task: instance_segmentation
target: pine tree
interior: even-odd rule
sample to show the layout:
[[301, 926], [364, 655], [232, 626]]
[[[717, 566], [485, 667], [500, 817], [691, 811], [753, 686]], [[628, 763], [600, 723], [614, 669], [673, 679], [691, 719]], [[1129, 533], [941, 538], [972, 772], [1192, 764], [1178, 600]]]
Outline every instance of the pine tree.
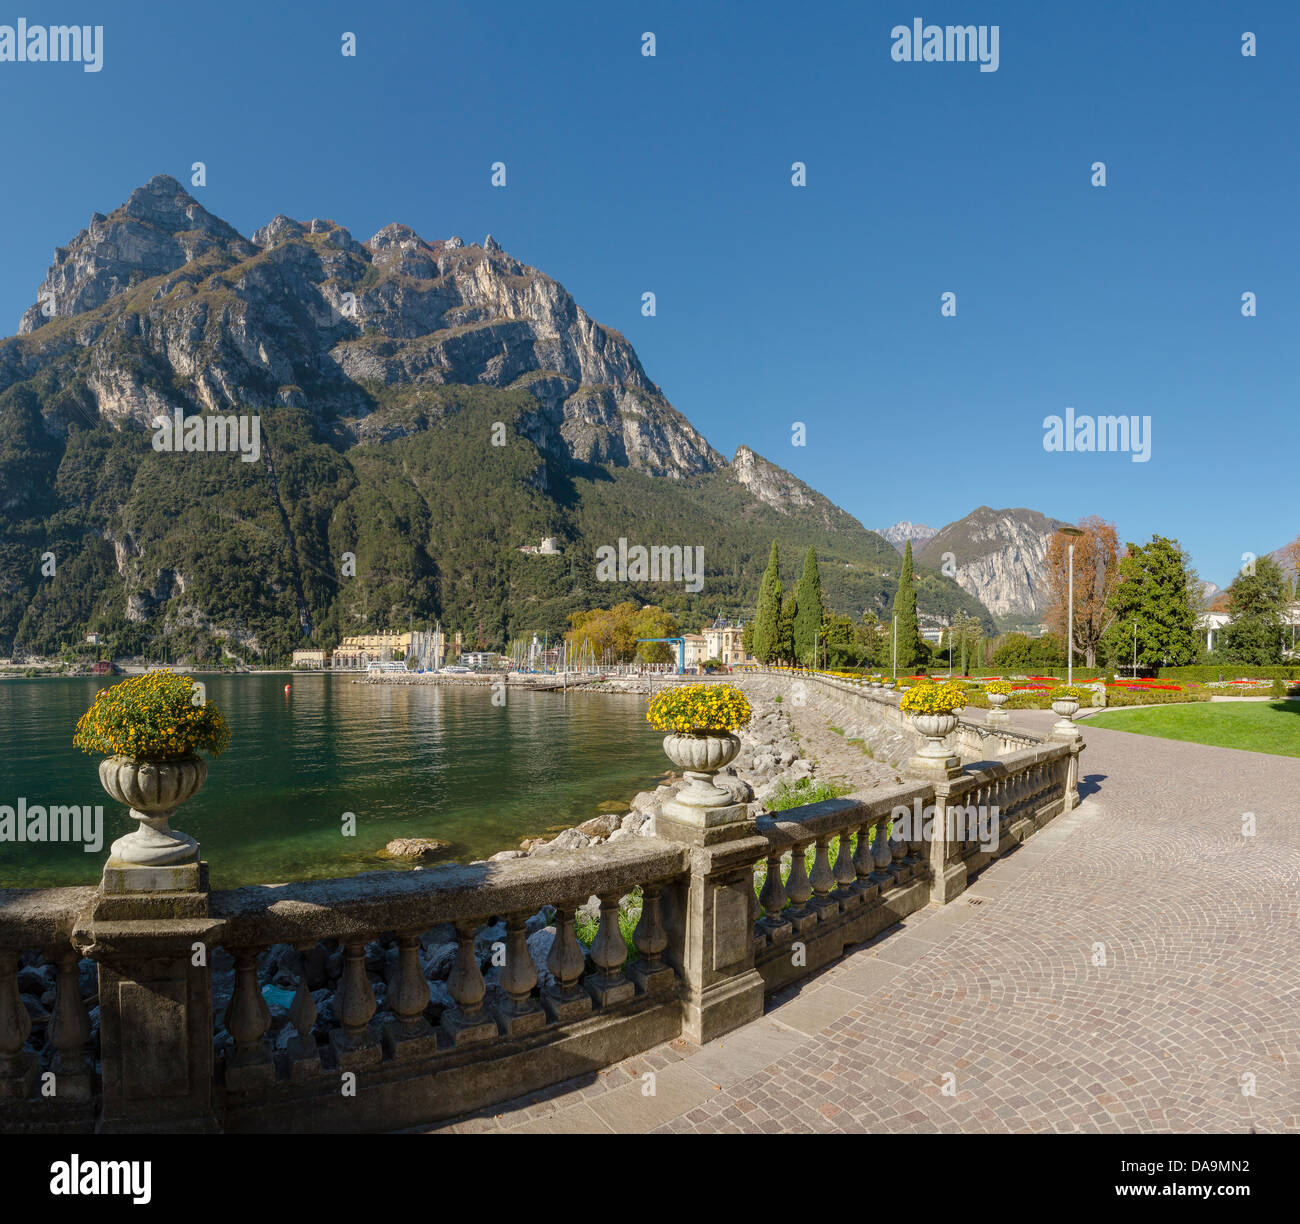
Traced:
[[798, 661], [806, 665], [816, 666], [815, 652], [818, 641], [818, 636], [824, 617], [824, 609], [816, 553], [814, 548], [810, 547], [806, 555], [803, 571], [796, 592], [797, 614], [793, 628], [794, 648]]
[[779, 573], [778, 543], [773, 539], [768, 565], [762, 578], [752, 636], [753, 653], [764, 665], [777, 661], [782, 601], [782, 589]]
[[911, 541], [907, 540], [892, 611], [897, 618], [897, 664], [900, 669], [910, 668], [916, 665], [921, 656], [920, 638], [917, 618]]

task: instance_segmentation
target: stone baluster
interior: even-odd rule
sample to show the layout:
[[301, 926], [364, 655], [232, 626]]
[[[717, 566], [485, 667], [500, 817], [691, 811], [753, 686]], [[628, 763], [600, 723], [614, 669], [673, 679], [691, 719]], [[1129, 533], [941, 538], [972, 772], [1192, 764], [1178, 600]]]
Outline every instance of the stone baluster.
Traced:
[[904, 837], [905, 827], [905, 822], [900, 820], [894, 822], [889, 841], [892, 862], [889, 870], [899, 884], [905, 883], [911, 877], [911, 866], [905, 861], [908, 853], [908, 844]]
[[25, 1100], [31, 1094], [35, 1081], [37, 1068], [34, 1054], [24, 1048], [31, 1029], [31, 1020], [18, 988], [17, 976], [18, 962], [16, 953], [0, 948], [0, 1100], [11, 1102]]
[[258, 980], [258, 963], [259, 949], [255, 947], [238, 947], [230, 950], [235, 960], [235, 978], [233, 992], [224, 1017], [225, 1027], [234, 1041], [234, 1048], [225, 1053], [225, 1084], [229, 1091], [247, 1091], [275, 1082], [275, 1071], [266, 1037], [271, 1021], [269, 1009], [262, 994]]
[[853, 887], [865, 903], [879, 894], [879, 883], [873, 879], [874, 857], [871, 842], [871, 823], [865, 823], [858, 827], [856, 849], [854, 854], [853, 863], [856, 878]]
[[430, 989], [419, 962], [420, 938], [416, 930], [397, 933], [398, 958], [386, 999], [395, 1019], [385, 1024], [383, 1032], [383, 1048], [390, 1058], [409, 1058], [419, 1054], [430, 1054], [437, 1050], [437, 1036], [425, 1015], [430, 1002]]
[[506, 916], [505, 962], [501, 969], [499, 983], [505, 998], [493, 1008], [503, 1034], [508, 1037], [518, 1037], [545, 1027], [546, 1015], [541, 1006], [531, 995], [538, 979], [536, 968], [527, 944], [526, 924], [529, 913], [517, 912]]
[[746, 894], [749, 922], [751, 952], [754, 957], [758, 957], [765, 948], [767, 943], [767, 932], [760, 924], [762, 907], [755, 890], [752, 886]]
[[[903, 831], [906, 835], [907, 854], [904, 861], [909, 870], [910, 877], [914, 879], [924, 879], [926, 875], [926, 866], [927, 848], [923, 816], [919, 821], [913, 817], [907, 821]], [[946, 810], [941, 806], [936, 809], [935, 820], [946, 820]]]
[[316, 947], [315, 941], [294, 944], [298, 954], [297, 985], [289, 1011], [289, 1019], [297, 1035], [288, 1043], [287, 1056], [290, 1079], [319, 1074], [323, 1071], [318, 1044], [313, 1035], [318, 1013], [316, 1002], [309, 988], [308, 977], [308, 956]]
[[575, 906], [572, 902], [556, 905], [553, 923], [556, 932], [547, 958], [547, 968], [555, 983], [543, 991], [542, 1001], [548, 1015], [557, 1022], [580, 1018], [592, 1011], [592, 998], [581, 986], [579, 980], [585, 967], [585, 955], [575, 933]]
[[340, 1068], [350, 1070], [381, 1061], [382, 1055], [379, 1039], [370, 1031], [370, 1023], [378, 1007], [368, 977], [365, 962], [365, 940], [352, 937], [345, 942], [343, 971], [336, 988], [333, 1003], [334, 1014], [343, 1028], [330, 1032], [330, 1040]]
[[760, 897], [764, 912], [760, 922], [769, 943], [777, 943], [792, 936], [793, 928], [785, 913], [788, 897], [782, 878], [781, 850], [771, 847], [766, 858], [766, 874]]
[[80, 993], [80, 956], [72, 946], [64, 946], [48, 955], [58, 965], [55, 1004], [47, 1029], [47, 1038], [54, 1052], [50, 1067], [56, 1075], [56, 1094], [61, 1101], [90, 1101], [93, 1095], [92, 1064], [84, 1049], [91, 1032], [90, 1018]]
[[834, 876], [837, 886], [834, 895], [842, 910], [846, 910], [861, 903], [862, 897], [854, 887], [857, 877], [856, 867], [853, 861], [852, 835], [850, 830], [844, 830], [839, 834], [837, 855], [834, 866]]
[[486, 1012], [482, 1004], [487, 990], [478, 962], [475, 945], [476, 921], [462, 921], [455, 924], [458, 950], [446, 985], [457, 1006], [445, 1010], [441, 1019], [441, 1026], [457, 1046], [493, 1038], [498, 1035], [497, 1023]]
[[662, 919], [661, 908], [662, 886], [657, 884], [644, 886], [641, 915], [633, 935], [633, 944], [640, 958], [631, 966], [631, 976], [644, 994], [670, 993], [675, 987], [675, 975], [672, 969], [663, 962], [663, 956], [668, 944], [668, 935]]
[[888, 838], [888, 818], [882, 814], [875, 824], [875, 831], [872, 846], [872, 858], [875, 868], [871, 878], [882, 890], [895, 884], [896, 878], [890, 869], [892, 862], [892, 852]]
[[836, 879], [830, 864], [829, 850], [830, 834], [824, 834], [816, 838], [813, 868], [810, 879], [814, 894], [811, 905], [821, 918], [828, 918], [839, 912], [839, 902], [832, 894], [836, 883]]
[[785, 889], [791, 903], [786, 913], [796, 934], [802, 933], [818, 922], [818, 914], [808, 904], [813, 891], [807, 871], [806, 854], [810, 841], [795, 843], [791, 852], [791, 866]]
[[620, 899], [617, 894], [602, 894], [600, 898], [600, 922], [596, 938], [591, 949], [591, 957], [600, 972], [587, 976], [586, 987], [600, 1008], [624, 1002], [635, 996], [635, 985], [624, 975], [623, 966], [627, 958], [627, 947], [619, 925]]

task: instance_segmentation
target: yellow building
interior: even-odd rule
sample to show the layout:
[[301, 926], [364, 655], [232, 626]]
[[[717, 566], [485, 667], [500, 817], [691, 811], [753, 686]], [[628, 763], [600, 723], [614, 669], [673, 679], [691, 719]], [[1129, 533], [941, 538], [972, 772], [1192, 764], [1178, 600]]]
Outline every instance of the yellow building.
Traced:
[[703, 635], [706, 640], [707, 653], [705, 657], [716, 659], [729, 666], [736, 666], [755, 663], [757, 660], [746, 652], [743, 643], [743, 625], [731, 625], [719, 618], [714, 624], [704, 628]]
[[[417, 659], [424, 659], [433, 667], [435, 659], [439, 665], [446, 663], [449, 653], [459, 655], [463, 644], [463, 634], [458, 631], [451, 638], [443, 631], [414, 631], [346, 635], [334, 652], [294, 651], [294, 660], [297, 665], [299, 655], [326, 654], [326, 660], [319, 666], [341, 668], [359, 668], [374, 662], [384, 662], [411, 657], [413, 652]], [[304, 661], [304, 667], [314, 665]]]

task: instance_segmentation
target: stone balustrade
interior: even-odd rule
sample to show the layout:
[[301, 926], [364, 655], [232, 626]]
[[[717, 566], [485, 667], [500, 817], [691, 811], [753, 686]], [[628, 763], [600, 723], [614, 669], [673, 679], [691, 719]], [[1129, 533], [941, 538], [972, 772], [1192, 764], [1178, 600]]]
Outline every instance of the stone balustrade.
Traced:
[[[0, 1132], [250, 1132], [391, 1130], [435, 1122], [587, 1074], [679, 1036], [705, 1043], [761, 1016], [764, 996], [821, 968], [931, 902], [952, 901], [974, 873], [1073, 804], [1080, 739], [1046, 740], [1018, 732], [955, 773], [753, 818], [744, 805], [699, 811], [681, 804], [657, 817], [656, 835], [516, 860], [212, 892], [203, 884], [191, 893], [123, 895], [101, 888], [0, 891]], [[21, 989], [39, 954], [43, 982], [53, 981], [53, 1007], [34, 1026]], [[420, 955], [432, 931], [450, 955], [450, 970], [432, 991]], [[272, 948], [279, 982], [290, 982], [292, 1001], [273, 1013], [262, 978]], [[578, 909], [598, 898], [599, 918], [586, 946], [577, 938]], [[86, 998], [87, 967], [94, 969], [97, 993]], [[544, 922], [549, 947], [529, 945]], [[832, 677], [797, 677], [832, 686]]]

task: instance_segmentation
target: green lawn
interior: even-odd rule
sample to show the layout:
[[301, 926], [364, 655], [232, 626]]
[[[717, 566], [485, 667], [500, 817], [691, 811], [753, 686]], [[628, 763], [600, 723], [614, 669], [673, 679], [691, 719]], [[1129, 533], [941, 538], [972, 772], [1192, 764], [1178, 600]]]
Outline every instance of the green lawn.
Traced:
[[1300, 702], [1279, 701], [1275, 702], [1202, 703], [1123, 710], [1109, 710], [1080, 721], [1084, 734], [1090, 725], [1171, 739], [1280, 755], [1300, 756]]

